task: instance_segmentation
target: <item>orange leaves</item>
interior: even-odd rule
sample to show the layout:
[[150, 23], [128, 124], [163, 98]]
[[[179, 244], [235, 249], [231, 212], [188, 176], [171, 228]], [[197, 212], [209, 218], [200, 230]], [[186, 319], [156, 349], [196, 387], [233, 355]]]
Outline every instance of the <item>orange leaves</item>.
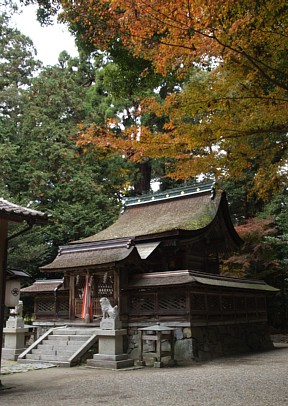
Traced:
[[97, 0], [71, 2], [67, 0], [61, 0], [64, 18], [72, 24], [71, 28], [76, 31], [82, 42], [91, 45], [96, 49], [106, 50], [116, 41], [121, 41], [134, 55], [149, 59], [153, 62], [156, 70], [164, 75], [172, 69], [180, 75], [186, 74], [194, 63], [203, 63], [203, 57], [221, 58], [224, 62], [237, 59], [244, 62], [251, 69], [259, 72], [268, 79], [276, 81], [278, 86], [288, 88], [287, 79], [274, 77], [278, 71], [287, 74], [287, 66], [283, 65], [279, 71], [279, 59], [275, 56], [282, 52], [287, 54], [287, 9], [285, 0], [279, 0], [276, 5], [274, 0], [264, 0], [260, 2], [248, 2], [244, 0], [198, 0], [177, 0], [139, 0], [135, 1], [127, 0]]
[[164, 119], [161, 129], [151, 121], [148, 126], [132, 127], [120, 133], [114, 131], [116, 123], [108, 123], [105, 128], [92, 128], [85, 130], [80, 142], [94, 143], [105, 148], [117, 149], [130, 159], [140, 161], [144, 158], [171, 158], [170, 175], [182, 179], [204, 173], [235, 179], [246, 179], [249, 175], [250, 189], [266, 199], [273, 188], [280, 185], [284, 178], [287, 160], [288, 104], [287, 94], [288, 86], [288, 49], [287, 32], [288, 14], [286, 2], [269, 0], [250, 2], [246, 0], [148, 0], [79, 0], [75, 2], [64, 0], [62, 4], [66, 18], [71, 22], [83, 42], [95, 49], [110, 50], [119, 40], [133, 54], [152, 61], [156, 70], [162, 74], [174, 75], [186, 81], [177, 94], [168, 95], [161, 103], [152, 98], [141, 101], [141, 115]]

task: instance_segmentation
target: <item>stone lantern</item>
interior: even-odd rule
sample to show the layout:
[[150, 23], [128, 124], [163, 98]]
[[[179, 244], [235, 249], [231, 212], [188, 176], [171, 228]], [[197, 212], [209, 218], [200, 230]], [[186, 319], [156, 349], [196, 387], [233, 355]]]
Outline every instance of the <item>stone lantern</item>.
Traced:
[[6, 278], [5, 299], [5, 306], [9, 307], [10, 308], [15, 308], [15, 306], [17, 306], [20, 299], [20, 285], [21, 281], [26, 279], [30, 277], [27, 273], [21, 270], [7, 269], [6, 274]]
[[25, 337], [30, 328], [25, 327], [22, 313], [23, 309], [23, 304], [20, 300], [20, 281], [25, 278], [29, 278], [29, 275], [23, 271], [19, 270], [7, 270], [7, 276], [5, 294], [5, 305], [10, 308], [10, 316], [6, 323], [6, 327], [3, 329], [4, 341], [4, 346], [2, 349], [2, 356], [4, 359], [17, 360], [18, 356], [25, 350]]
[[[8, 271], [7, 269], [8, 278], [7, 278], [6, 282], [5, 293], [5, 306], [6, 306], [10, 308], [15, 307], [18, 303], [20, 299], [20, 281], [16, 276], [13, 271]], [[9, 277], [10, 273], [11, 277]]]

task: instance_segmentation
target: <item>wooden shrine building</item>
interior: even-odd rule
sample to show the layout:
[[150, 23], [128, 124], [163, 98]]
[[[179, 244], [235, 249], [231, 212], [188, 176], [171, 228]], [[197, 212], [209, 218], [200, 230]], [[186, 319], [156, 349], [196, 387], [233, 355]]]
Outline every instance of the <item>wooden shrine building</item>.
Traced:
[[[127, 199], [118, 220], [111, 226], [95, 235], [60, 247], [58, 255], [53, 262], [43, 267], [42, 271], [46, 273], [62, 272], [64, 279], [62, 290], [67, 302], [70, 323], [81, 321], [83, 294], [88, 277], [92, 306], [91, 322], [96, 323], [101, 317], [99, 299], [104, 296], [109, 298], [112, 305], [118, 304], [121, 319], [129, 333], [128, 351], [132, 357], [137, 351], [135, 338], [138, 327], [145, 327], [160, 322], [175, 328], [177, 341], [175, 347], [176, 355], [183, 359], [205, 359], [220, 355], [250, 350], [265, 349], [271, 345], [267, 327], [266, 296], [277, 290], [261, 281], [251, 281], [221, 276], [221, 256], [237, 249], [242, 243], [231, 222], [225, 192], [218, 190], [211, 184], [198, 184], [190, 187], [174, 189], [146, 196]], [[41, 319], [41, 312], [37, 312], [36, 319]]]

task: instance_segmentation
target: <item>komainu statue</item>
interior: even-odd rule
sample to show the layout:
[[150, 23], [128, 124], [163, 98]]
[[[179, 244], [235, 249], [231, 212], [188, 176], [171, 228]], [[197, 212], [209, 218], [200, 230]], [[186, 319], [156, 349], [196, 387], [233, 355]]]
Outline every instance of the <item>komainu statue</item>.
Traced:
[[102, 312], [102, 320], [105, 319], [109, 318], [112, 319], [118, 319], [119, 312], [118, 311], [118, 307], [117, 305], [113, 307], [111, 305], [108, 299], [109, 298], [103, 297], [100, 299], [100, 303]]

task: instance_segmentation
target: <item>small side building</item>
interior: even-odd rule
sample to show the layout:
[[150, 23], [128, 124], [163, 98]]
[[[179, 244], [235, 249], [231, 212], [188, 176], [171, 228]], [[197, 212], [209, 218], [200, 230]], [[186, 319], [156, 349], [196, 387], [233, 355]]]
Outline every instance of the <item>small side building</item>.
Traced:
[[[263, 350], [272, 347], [267, 322], [267, 296], [277, 290], [261, 281], [243, 280], [221, 276], [221, 257], [237, 249], [242, 243], [231, 222], [225, 192], [215, 188], [213, 184], [198, 184], [194, 186], [175, 189], [147, 196], [127, 199], [118, 220], [111, 226], [95, 235], [60, 247], [58, 255], [52, 263], [40, 269], [46, 273], [63, 272], [64, 286], [69, 290], [69, 323], [85, 323], [82, 318], [83, 294], [88, 279], [92, 306], [91, 323], [97, 324], [101, 317], [99, 299], [104, 296], [108, 298], [112, 305], [118, 305], [121, 319], [128, 332], [127, 350], [131, 357], [137, 358], [138, 354], [137, 346], [138, 328], [147, 327], [159, 322], [176, 329], [175, 355], [177, 359], [192, 359], [203, 360], [244, 351]], [[35, 314], [37, 319], [41, 317], [38, 309]]]
[[50, 279], [48, 280], [37, 280], [31, 285], [21, 289], [21, 298], [25, 298], [27, 296], [32, 297], [34, 302], [34, 316], [35, 314], [39, 326], [43, 320], [47, 326], [47, 322], [50, 322], [51, 326], [55, 325], [55, 322], [60, 319], [62, 325], [64, 320], [68, 321], [69, 317], [69, 290], [64, 287], [64, 279]]

